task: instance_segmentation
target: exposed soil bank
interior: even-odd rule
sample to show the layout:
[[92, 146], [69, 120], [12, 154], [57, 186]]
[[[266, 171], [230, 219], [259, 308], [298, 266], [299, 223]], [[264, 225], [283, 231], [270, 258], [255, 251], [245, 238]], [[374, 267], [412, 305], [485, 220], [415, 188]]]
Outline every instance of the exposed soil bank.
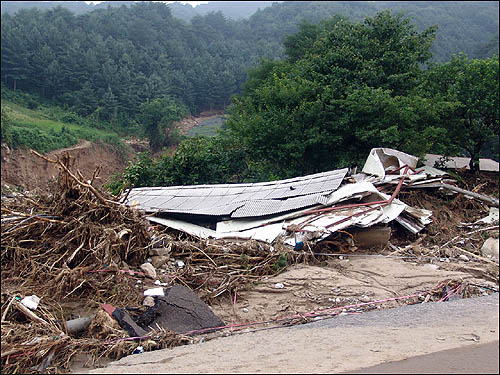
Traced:
[[[99, 187], [108, 182], [109, 177], [121, 171], [127, 165], [127, 161], [132, 158], [133, 155], [120, 152], [114, 147], [110, 145], [95, 143], [93, 144], [88, 141], [84, 141], [75, 146], [50, 152], [45, 155], [52, 160], [64, 153], [70, 154], [72, 162], [72, 169], [80, 171], [85, 178], [91, 178], [96, 168], [100, 167], [101, 169], [98, 176], [95, 181], [95, 185]], [[44, 189], [52, 178], [57, 177], [58, 171], [56, 164], [50, 163], [26, 150], [12, 150], [2, 144], [1, 151], [1, 182], [2, 186], [7, 185], [11, 187], [21, 187], [26, 190], [30, 190], [38, 188]]]

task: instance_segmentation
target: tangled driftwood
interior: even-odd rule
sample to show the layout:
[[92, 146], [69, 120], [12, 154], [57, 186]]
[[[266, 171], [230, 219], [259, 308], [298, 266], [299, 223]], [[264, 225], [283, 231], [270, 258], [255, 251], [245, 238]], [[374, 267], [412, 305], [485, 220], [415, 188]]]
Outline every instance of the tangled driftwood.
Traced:
[[[144, 262], [151, 247], [150, 225], [140, 212], [119, 203], [114, 197], [92, 185], [97, 173], [89, 180], [69, 169], [70, 161], [68, 155], [54, 161], [34, 152], [40, 157], [59, 166], [60, 173], [51, 194], [2, 200], [1, 206], [2, 220], [2, 372], [11, 373], [40, 372], [63, 372], [67, 370], [74, 355], [79, 352], [89, 353], [91, 361], [104, 357], [114, 359], [131, 353], [139, 343], [128, 338], [128, 334], [118, 327], [112, 328], [105, 314], [98, 312], [86, 332], [77, 337], [68, 334], [64, 324], [68, 316], [60, 305], [71, 300], [98, 310], [101, 303], [115, 304], [121, 307], [141, 305], [143, 291], [136, 288], [137, 272], [123, 272]], [[187, 266], [176, 271], [171, 284], [181, 283], [195, 290], [208, 301], [225, 293], [242, 288], [263, 275], [275, 274], [285, 268], [287, 264], [315, 260], [311, 252], [287, 252], [278, 246], [272, 252], [269, 246], [252, 241], [239, 244], [218, 241], [208, 242], [195, 239], [182, 239], [164, 235], [173, 257], [184, 260]], [[176, 346], [192, 342], [192, 338], [161, 330], [151, 332], [139, 342], [147, 350]], [[35, 313], [19, 302], [20, 296], [35, 294], [43, 299]], [[7, 291], [6, 284], [14, 285], [14, 291]]]

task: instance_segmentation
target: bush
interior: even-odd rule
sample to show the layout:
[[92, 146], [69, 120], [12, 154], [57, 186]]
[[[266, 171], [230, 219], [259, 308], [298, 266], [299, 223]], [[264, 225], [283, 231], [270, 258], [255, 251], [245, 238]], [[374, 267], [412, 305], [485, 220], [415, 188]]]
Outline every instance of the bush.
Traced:
[[8, 144], [12, 144], [11, 129], [12, 122], [10, 118], [7, 114], [7, 110], [6, 109], [2, 107], [1, 110], [1, 142], [5, 142]]
[[26, 100], [26, 105], [28, 108], [33, 110], [38, 108], [39, 105], [40, 104], [33, 99], [31, 97]]
[[12, 146], [16, 148], [31, 148], [39, 152], [44, 153], [57, 149], [68, 147], [78, 143], [78, 137], [68, 131], [61, 130], [59, 133], [55, 132], [45, 132], [37, 128], [29, 127], [23, 127], [13, 126], [11, 130]]
[[59, 119], [61, 120], [60, 121], [67, 123], [81, 123], [81, 118], [77, 115], [76, 114], [71, 112], [69, 112], [62, 114]]

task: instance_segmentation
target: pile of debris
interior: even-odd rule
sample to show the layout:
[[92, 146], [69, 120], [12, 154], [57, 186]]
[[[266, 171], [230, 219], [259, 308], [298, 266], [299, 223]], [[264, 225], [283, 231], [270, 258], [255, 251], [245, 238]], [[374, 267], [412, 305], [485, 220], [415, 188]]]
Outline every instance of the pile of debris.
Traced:
[[[2, 373], [68, 371], [72, 357], [81, 352], [89, 353], [89, 365], [99, 358], [116, 359], [128, 354], [197, 342], [195, 334], [219, 331], [239, 325], [223, 323], [208, 306], [224, 297], [236, 301], [237, 293], [249, 289], [264, 277], [280, 274], [289, 266], [298, 263], [319, 265], [330, 255], [359, 253], [360, 248], [379, 249], [378, 254], [389, 249], [393, 255], [419, 256], [415, 240], [418, 234], [442, 219], [415, 196], [416, 189], [454, 194], [469, 202], [463, 195], [472, 197], [474, 204], [492, 206], [488, 218], [461, 224], [473, 247], [455, 249], [464, 236], [449, 234], [445, 241], [426, 247], [431, 256], [465, 256], [497, 266], [494, 280], [498, 286], [498, 247], [489, 252], [482, 249], [481, 235], [491, 229], [498, 237], [498, 200], [477, 192], [460, 189], [448, 173], [429, 167], [417, 168], [417, 158], [392, 149], [373, 149], [361, 173], [345, 169], [279, 181], [251, 184], [209, 185], [130, 189], [117, 199], [93, 186], [96, 174], [87, 180], [80, 173], [70, 171], [68, 156], [55, 160], [36, 154], [60, 167], [60, 175], [50, 194], [1, 199], [2, 261]], [[436, 289], [428, 292], [426, 300], [444, 300], [443, 287], [467, 296], [474, 288], [456, 280], [446, 280]], [[293, 317], [274, 322], [278, 324], [294, 324], [306, 322], [303, 318]], [[397, 242], [397, 231], [404, 231], [410, 239]], [[420, 236], [419, 241], [432, 239], [433, 229]], [[404, 303], [421, 302], [419, 293]], [[322, 314], [331, 317], [332, 310]], [[399, 199], [404, 194], [406, 203]]]
[[[281, 270], [279, 266], [282, 254], [254, 241], [240, 244], [230, 244], [223, 247], [203, 241], [175, 239], [166, 234], [152, 235], [152, 227], [141, 212], [119, 203], [115, 198], [93, 186], [95, 175], [87, 181], [78, 171], [74, 173], [68, 168], [69, 157], [53, 160], [36, 154], [61, 168], [58, 179], [50, 194], [35, 196], [20, 195], [1, 200], [2, 222], [2, 372], [10, 373], [46, 371], [57, 372], [66, 371], [73, 356], [82, 351], [89, 354], [89, 364], [100, 358], [117, 358], [134, 352], [139, 347], [143, 350], [152, 350], [195, 342], [192, 338], [181, 334], [188, 330], [224, 325], [190, 289], [196, 290], [206, 301], [255, 281], [259, 275], [269, 275]], [[162, 311], [179, 303], [174, 301], [180, 289], [184, 300], [191, 301], [192, 315], [206, 313], [191, 324], [175, 324], [158, 318]], [[156, 275], [155, 268], [146, 260], [151, 253], [156, 263], [166, 249], [173, 255], [185, 260], [177, 262], [170, 272]], [[308, 260], [312, 255], [292, 251], [286, 256], [287, 262]], [[189, 306], [183, 306], [176, 315], [189, 311]], [[157, 248], [161, 242], [165, 247]]]
[[[68, 169], [69, 160], [66, 156], [59, 160], [48, 160], [59, 165], [61, 170], [57, 186], [53, 186], [53, 193], [48, 195], [2, 199], [2, 244], [2, 323], [2, 373], [60, 372], [68, 369], [71, 358], [81, 352], [89, 353], [90, 361], [100, 357], [117, 358], [129, 354], [137, 347], [137, 343], [128, 340], [129, 334], [114, 320], [102, 310], [89, 316], [72, 319], [74, 311], [80, 312], [94, 310], [104, 301], [127, 306], [134, 306], [142, 303], [143, 296], [119, 269], [137, 266], [146, 258], [151, 235], [147, 232], [148, 222], [137, 211], [124, 206], [105, 193], [98, 190], [92, 185], [94, 177], [87, 181], [80, 174], [76, 175]], [[142, 346], [151, 349], [165, 348], [191, 342], [190, 338], [181, 336], [169, 330], [151, 330]], [[67, 310], [63, 305], [74, 307]]]
[[[249, 184], [207, 185], [172, 187], [138, 188], [129, 190], [124, 197], [124, 203], [150, 214], [149, 221], [204, 239], [256, 240], [271, 244], [282, 242], [300, 250], [305, 243], [318, 243], [335, 244], [337, 234], [349, 228], [374, 228], [368, 236], [364, 234], [357, 237], [378, 237], [387, 244], [390, 234], [388, 223], [395, 221], [415, 236], [432, 222], [432, 211], [410, 206], [396, 198], [401, 190], [429, 188], [446, 189], [453, 193], [459, 192], [484, 201], [498, 208], [498, 199], [458, 188], [455, 181], [446, 172], [427, 166], [417, 169], [418, 158], [392, 149], [378, 148], [371, 151], [361, 173], [356, 174], [346, 168], [287, 180]], [[350, 245], [357, 241], [354, 233], [349, 233], [352, 240]], [[339, 250], [343, 250], [341, 244], [337, 243]]]

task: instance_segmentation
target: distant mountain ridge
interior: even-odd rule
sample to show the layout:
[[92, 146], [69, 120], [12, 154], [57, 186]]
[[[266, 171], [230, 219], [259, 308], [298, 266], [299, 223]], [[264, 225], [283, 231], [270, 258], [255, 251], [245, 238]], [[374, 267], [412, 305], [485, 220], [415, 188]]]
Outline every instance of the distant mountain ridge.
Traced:
[[[207, 4], [201, 4], [195, 7], [177, 2], [168, 4], [174, 17], [187, 21], [191, 20], [194, 16], [198, 15], [203, 16], [211, 12], [221, 11], [225, 17], [235, 20], [244, 19], [248, 18], [258, 10], [272, 5], [274, 1], [214, 1]], [[46, 2], [36, 1], [1, 1], [1, 12], [6, 13], [13, 14], [21, 9], [36, 8], [43, 10], [47, 10], [59, 6], [67, 9], [76, 14], [80, 14], [99, 9], [104, 9], [108, 7], [119, 7], [123, 5], [128, 6], [139, 1], [105, 1], [98, 4], [87, 4], [83, 1], [50, 1]]]
[[[26, 2], [22, 4], [25, 8], [10, 14], [7, 8], [21, 3], [2, 2], [1, 42], [2, 82], [9, 88], [38, 94], [45, 98], [51, 98], [85, 116], [93, 114], [101, 119], [123, 123], [137, 115], [139, 103], [166, 95], [177, 98], [194, 113], [227, 107], [232, 95], [240, 93], [247, 76], [248, 69], [258, 66], [261, 59], [282, 59], [286, 57], [284, 42], [285, 38], [298, 32], [303, 21], [315, 24], [335, 16], [348, 18], [351, 22], [370, 22], [369, 18], [384, 10], [394, 14], [402, 12], [415, 27], [414, 33], [421, 32], [431, 26], [437, 25], [436, 38], [431, 47], [434, 62], [449, 61], [453, 54], [464, 53], [470, 58], [483, 58], [498, 54], [498, 2], [429, 1], [425, 2], [301, 1], [272, 2], [271, 6], [259, 9], [247, 19], [232, 20], [221, 11], [213, 12], [222, 2], [214, 2], [196, 7], [197, 12], [208, 11], [205, 15], [196, 14], [187, 22], [173, 14], [171, 5], [160, 2], [105, 2], [95, 5], [75, 2]], [[178, 9], [195, 9], [190, 6], [182, 6]], [[233, 7], [228, 2], [226, 12]]]
[[[315, 23], [338, 14], [346, 16], [356, 21], [360, 21], [367, 16], [371, 16], [380, 11], [390, 9], [394, 12], [404, 12], [421, 31], [430, 26], [438, 24], [439, 28], [432, 50], [435, 61], [447, 61], [454, 53], [463, 52], [473, 58], [483, 58], [498, 53], [499, 5], [498, 1], [212, 1], [206, 4], [201, 4], [195, 7], [177, 2], [168, 4], [172, 16], [189, 23], [196, 16], [204, 17], [210, 13], [220, 11], [227, 20], [248, 23], [255, 37], [281, 44], [284, 37], [298, 31], [298, 26], [303, 19]], [[87, 4], [83, 1], [20, 1], [1, 1], [1, 12], [12, 15], [19, 10], [35, 7], [41, 10], [46, 10], [60, 6], [78, 15], [100, 9], [129, 6], [140, 1], [105, 1], [98, 4]], [[279, 46], [273, 55], [280, 58], [283, 53], [283, 49]]]

